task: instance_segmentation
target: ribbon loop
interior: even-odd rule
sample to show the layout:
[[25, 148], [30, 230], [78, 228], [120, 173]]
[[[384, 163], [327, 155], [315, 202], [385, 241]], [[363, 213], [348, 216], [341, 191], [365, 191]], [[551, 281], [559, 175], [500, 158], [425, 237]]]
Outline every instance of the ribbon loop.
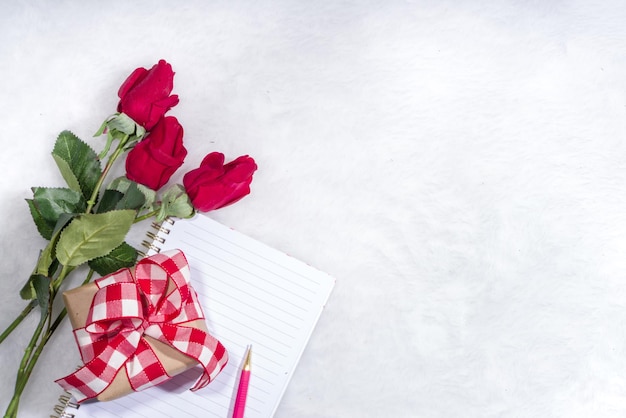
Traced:
[[173, 250], [145, 258], [138, 263], [133, 271], [124, 269], [95, 281], [99, 289], [94, 296], [85, 326], [74, 331], [84, 366], [74, 373], [56, 381], [65, 389], [72, 393], [79, 402], [97, 396], [108, 387], [117, 373], [125, 366], [132, 390], [140, 390], [160, 383], [170, 378], [162, 364], [144, 337], [149, 336], [158, 340], [197, 360], [203, 367], [203, 374], [191, 390], [196, 390], [207, 385], [225, 366], [228, 358], [225, 348], [218, 340], [202, 330], [185, 326], [186, 322], [205, 318], [189, 280], [190, 272], [186, 258], [180, 250]]
[[85, 327], [86, 331], [92, 334], [113, 334], [118, 332], [122, 329], [131, 328], [137, 329], [143, 324], [145, 316], [141, 296], [137, 287], [133, 283], [125, 282], [117, 282], [104, 287], [98, 290], [94, 296]]

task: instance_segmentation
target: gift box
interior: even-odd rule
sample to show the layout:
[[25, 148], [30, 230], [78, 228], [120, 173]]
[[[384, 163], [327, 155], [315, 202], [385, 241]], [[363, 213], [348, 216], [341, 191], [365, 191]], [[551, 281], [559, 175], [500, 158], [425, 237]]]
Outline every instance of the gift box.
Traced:
[[[189, 282], [189, 268], [183, 252], [176, 250], [145, 258], [133, 269], [124, 269], [93, 282], [63, 293], [63, 298], [85, 366], [74, 373], [56, 381], [65, 389], [72, 393], [79, 402], [93, 397], [101, 401], [109, 401], [139, 390], [162, 383], [174, 376], [200, 364], [204, 369], [203, 375], [191, 390], [196, 390], [211, 382], [226, 364], [228, 357], [225, 349], [221, 343], [209, 334], [202, 311], [195, 292]], [[124, 361], [120, 362], [120, 357], [127, 357]]]

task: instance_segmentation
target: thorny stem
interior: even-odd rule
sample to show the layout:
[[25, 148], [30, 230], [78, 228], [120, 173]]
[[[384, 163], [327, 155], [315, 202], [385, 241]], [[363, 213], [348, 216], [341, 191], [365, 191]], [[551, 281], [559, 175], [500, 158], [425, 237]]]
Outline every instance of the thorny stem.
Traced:
[[[31, 353], [43, 329], [45, 323], [49, 321], [49, 312], [46, 312], [46, 316], [42, 311], [42, 320], [40, 321], [26, 350], [19, 368], [15, 386], [14, 393], [8, 406], [4, 416], [6, 418], [13, 418], [17, 416], [20, 398], [26, 385], [38, 358], [43, 348], [45, 343], [40, 343], [32, 354]], [[49, 328], [46, 334], [50, 333]], [[47, 340], [49, 337], [43, 339]]]
[[31, 300], [20, 314], [16, 318], [3, 332], [0, 336], [0, 345], [11, 333], [22, 321], [32, 310], [37, 304], [37, 300]]
[[120, 141], [115, 151], [109, 158], [102, 173], [99, 178], [97, 183], [88, 202], [87, 201], [88, 205], [85, 213], [90, 213], [95, 203], [101, 187], [106, 177], [112, 166], [115, 161], [124, 150], [124, 147], [127, 142], [129, 138], [129, 135], [125, 135]]
[[[44, 344], [46, 343], [52, 334], [60, 324], [64, 318], [66, 316], [67, 312], [66, 308], [63, 308], [61, 312], [58, 315], [54, 322], [51, 324], [49, 333], [47, 335], [45, 341], [44, 339]], [[82, 284], [83, 285], [84, 285], [90, 282], [94, 273], [94, 269], [90, 269], [85, 279]]]
[[46, 343], [50, 337], [53, 331], [51, 327], [49, 327], [34, 351], [31, 356], [31, 353], [36, 344], [35, 336], [38, 338], [42, 331], [45, 323], [50, 324], [50, 317], [51, 313], [49, 309], [45, 315], [45, 321], [42, 313], [42, 320], [39, 324], [27, 348], [18, 372], [18, 376], [13, 396], [5, 414], [5, 418], [12, 417], [16, 417], [17, 412], [19, 405], [19, 401], [37, 361]]
[[158, 214], [159, 210], [157, 208], [156, 210], [149, 212], [143, 215], [139, 216], [135, 218], [134, 223], [137, 223], [150, 218]]
[[[57, 289], [51, 288], [51, 301], [47, 311], [42, 312], [42, 318], [37, 327], [25, 351], [17, 376], [14, 393], [9, 405], [5, 413], [5, 418], [12, 418], [16, 417], [20, 398], [41, 353], [52, 335], [65, 317], [67, 313], [65, 307], [58, 315], [54, 322], [51, 322], [52, 312], [52, 301], [55, 295]], [[71, 269], [63, 269], [58, 278], [59, 282], [73, 270]], [[95, 270], [90, 269], [83, 283], [86, 284], [90, 282]], [[48, 324], [46, 331], [39, 340], [45, 324]]]
[[52, 292], [50, 300], [52, 304], [52, 301], [56, 295], [57, 292], [64, 279], [73, 271], [75, 267], [72, 267], [64, 265], [62, 268], [61, 272], [58, 277], [54, 280], [52, 282]]

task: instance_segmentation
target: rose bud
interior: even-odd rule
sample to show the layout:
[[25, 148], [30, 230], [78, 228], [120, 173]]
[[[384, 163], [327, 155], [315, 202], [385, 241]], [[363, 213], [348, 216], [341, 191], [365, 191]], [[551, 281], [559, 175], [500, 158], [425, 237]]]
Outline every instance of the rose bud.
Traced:
[[141, 67], [133, 71], [119, 89], [118, 94], [120, 100], [117, 110], [127, 115], [147, 130], [151, 130], [167, 111], [177, 104], [179, 100], [177, 95], [170, 95], [173, 88], [173, 79], [174, 73], [170, 64], [163, 60], [161, 60], [149, 70]]
[[205, 212], [217, 209], [234, 203], [250, 193], [250, 185], [253, 174], [257, 168], [255, 161], [247, 155], [239, 157], [233, 161], [224, 165], [225, 159], [223, 153], [213, 152], [205, 157], [198, 168], [186, 173], [183, 179], [184, 186], [195, 208], [200, 211]]
[[177, 169], [183, 164], [187, 151], [183, 144], [183, 129], [175, 117], [167, 116], [157, 123], [145, 139], [138, 143], [128, 154], [126, 160], [126, 166], [127, 178], [155, 190], [159, 189], [166, 184]]

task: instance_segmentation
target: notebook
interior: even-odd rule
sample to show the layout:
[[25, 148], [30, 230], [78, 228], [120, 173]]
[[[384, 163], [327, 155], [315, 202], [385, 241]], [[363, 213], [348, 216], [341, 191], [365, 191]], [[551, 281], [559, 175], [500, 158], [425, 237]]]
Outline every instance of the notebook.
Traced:
[[164, 222], [160, 225], [153, 224], [155, 231], [148, 234], [151, 241], [145, 241], [149, 255], [159, 251], [179, 248], [186, 254], [191, 270], [191, 282], [199, 297], [210, 333], [222, 342], [229, 354], [229, 362], [217, 378], [206, 387], [196, 392], [187, 390], [199, 375], [198, 368], [193, 368], [161, 385], [128, 395], [115, 401], [84, 403], [78, 407], [68, 395], [63, 395], [55, 409], [60, 417], [96, 418], [157, 418], [184, 417], [223, 418], [231, 417], [239, 374], [247, 346], [252, 345], [252, 370], [245, 413], [246, 418], [264, 418], [273, 416], [335, 283], [332, 277], [300, 261], [221, 224], [204, 215], [197, 215], [191, 219]]

